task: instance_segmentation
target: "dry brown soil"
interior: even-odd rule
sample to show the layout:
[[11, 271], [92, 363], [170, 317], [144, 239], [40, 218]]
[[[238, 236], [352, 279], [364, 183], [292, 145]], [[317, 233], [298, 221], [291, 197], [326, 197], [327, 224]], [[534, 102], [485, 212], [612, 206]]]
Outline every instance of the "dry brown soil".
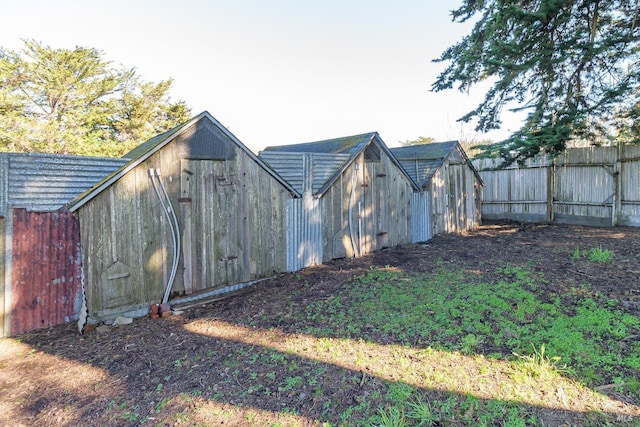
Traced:
[[[73, 324], [32, 332], [16, 339], [0, 339], [0, 424], [61, 426], [82, 425], [172, 425], [211, 424], [215, 418], [223, 425], [251, 425], [253, 419], [269, 420], [269, 414], [282, 414], [283, 407], [293, 414], [290, 423], [314, 424], [330, 418], [335, 426], [337, 414], [354, 405], [367, 387], [372, 394], [382, 383], [357, 372], [350, 375], [347, 368], [277, 352], [265, 353], [264, 349], [277, 349], [279, 337], [304, 336], [306, 330], [294, 314], [310, 302], [329, 297], [349, 286], [353, 278], [366, 272], [372, 266], [392, 266], [407, 271], [426, 271], [433, 268], [436, 259], [480, 274], [489, 281], [494, 270], [506, 260], [544, 274], [548, 295], [562, 295], [562, 290], [585, 282], [617, 301], [621, 310], [640, 316], [640, 228], [600, 228], [545, 224], [525, 225], [505, 222], [485, 225], [473, 232], [459, 235], [441, 235], [424, 244], [389, 249], [357, 259], [346, 259], [265, 280], [237, 295], [185, 309], [182, 315], [166, 319], [136, 319], [132, 325], [111, 328], [105, 333], [93, 331], [80, 336]], [[308, 371], [321, 373], [322, 396], [312, 395], [311, 391], [291, 396], [283, 389], [253, 393], [245, 387], [250, 376], [262, 378], [303, 376]], [[596, 263], [570, 257], [576, 247], [583, 249], [600, 247], [614, 251], [614, 262]], [[195, 333], [188, 327], [196, 322], [216, 329], [215, 336]], [[268, 355], [287, 359], [288, 364], [250, 363]], [[198, 418], [198, 406], [214, 402], [216, 406], [207, 408], [213, 415], [205, 419]], [[547, 409], [549, 419], [569, 419], [563, 411]], [[253, 412], [234, 415], [234, 408], [252, 408]], [[387, 344], [390, 337], [380, 334], [374, 341]], [[273, 419], [286, 426], [288, 417], [279, 416]], [[259, 336], [251, 335], [251, 330], [268, 331]], [[615, 397], [614, 388], [605, 390]], [[293, 305], [287, 295], [295, 295]], [[639, 407], [640, 402], [624, 402]]]

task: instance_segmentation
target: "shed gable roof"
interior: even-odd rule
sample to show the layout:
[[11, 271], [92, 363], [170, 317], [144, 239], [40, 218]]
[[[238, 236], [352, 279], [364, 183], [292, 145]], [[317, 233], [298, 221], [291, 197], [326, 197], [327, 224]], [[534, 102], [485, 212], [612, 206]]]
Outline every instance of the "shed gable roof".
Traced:
[[271, 146], [264, 149], [264, 151], [281, 152], [338, 154], [348, 154], [353, 157], [360, 153], [364, 147], [370, 143], [372, 139], [378, 135], [375, 131], [368, 133], [319, 141], [295, 144], [279, 146]]
[[471, 169], [481, 185], [484, 185], [482, 180], [475, 168], [460, 145], [458, 141], [448, 141], [443, 142], [415, 145], [393, 148], [389, 149], [415, 183], [422, 188], [426, 188], [430, 183], [434, 175], [447, 159], [451, 162], [467, 164]]
[[[130, 159], [127, 163], [91, 188], [77, 197], [66, 206], [72, 212], [80, 208], [131, 170], [172, 141], [176, 141], [186, 159], [205, 159], [226, 160], [232, 158], [235, 154], [234, 146], [238, 148], [258, 164], [292, 194], [296, 197], [301, 196], [295, 189], [263, 161], [253, 153], [211, 115], [206, 110], [187, 122], [161, 134], [157, 135], [136, 147], [124, 156]], [[188, 138], [193, 144], [185, 144]]]
[[42, 153], [0, 153], [0, 216], [6, 216], [8, 208], [23, 208], [33, 211], [56, 211], [64, 206], [80, 194], [126, 163], [126, 159]]
[[363, 134], [306, 143], [266, 147], [259, 155], [275, 168], [282, 176], [286, 175], [290, 182], [296, 182], [298, 191], [303, 191], [305, 170], [304, 165], [304, 154], [313, 156], [314, 166], [312, 191], [316, 197], [321, 197], [362, 152], [369, 160], [380, 160], [381, 153], [385, 153], [414, 186], [418, 189], [411, 178], [397, 161], [379, 136], [377, 131]]

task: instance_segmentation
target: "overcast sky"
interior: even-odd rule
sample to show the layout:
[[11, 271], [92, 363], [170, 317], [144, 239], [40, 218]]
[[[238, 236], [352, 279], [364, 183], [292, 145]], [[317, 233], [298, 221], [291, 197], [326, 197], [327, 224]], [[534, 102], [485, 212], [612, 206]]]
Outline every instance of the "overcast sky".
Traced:
[[475, 137], [498, 140], [505, 137], [509, 127], [487, 135], [473, 135], [471, 125], [462, 126], [455, 121], [478, 104], [482, 95], [481, 89], [467, 95], [454, 90], [437, 93], [430, 92], [430, 86], [445, 65], [431, 62], [445, 49], [458, 41], [470, 31], [470, 26], [451, 22], [449, 11], [459, 5], [459, 1], [409, 0], [380, 1], [376, 0], [182, 0], [178, 1], [158, 0], [21, 0], [3, 2], [0, 14], [0, 47], [17, 50], [23, 47], [22, 39], [33, 39], [53, 48], [71, 49], [80, 46], [100, 49], [113, 63], [135, 68], [142, 80], [157, 82], [173, 77], [172, 101], [184, 100], [195, 115], [206, 109], [251, 149], [257, 152], [266, 146], [305, 142], [377, 131], [389, 147], [422, 136], [445, 140]]

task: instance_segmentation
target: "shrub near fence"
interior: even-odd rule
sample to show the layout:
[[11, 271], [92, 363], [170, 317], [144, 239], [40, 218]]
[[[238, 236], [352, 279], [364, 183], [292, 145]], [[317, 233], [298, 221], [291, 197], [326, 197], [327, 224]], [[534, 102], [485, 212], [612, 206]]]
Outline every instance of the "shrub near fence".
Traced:
[[569, 149], [563, 154], [553, 159], [548, 156], [542, 156], [531, 159], [522, 166], [513, 165], [498, 170], [500, 159], [481, 159], [472, 161], [484, 182], [482, 206], [482, 217], [489, 220], [504, 219], [538, 222], [552, 221], [562, 223], [602, 226], [640, 226], [640, 146], [621, 146], [617, 147], [594, 147]]

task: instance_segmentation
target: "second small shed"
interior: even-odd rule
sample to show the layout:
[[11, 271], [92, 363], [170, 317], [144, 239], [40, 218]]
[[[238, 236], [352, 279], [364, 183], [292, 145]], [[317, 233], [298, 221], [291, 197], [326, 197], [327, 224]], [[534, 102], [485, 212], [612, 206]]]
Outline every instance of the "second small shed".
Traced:
[[289, 269], [294, 270], [313, 263], [317, 264], [339, 258], [359, 256], [388, 247], [410, 243], [415, 240], [412, 234], [412, 196], [419, 189], [391, 154], [377, 132], [357, 135], [308, 143], [268, 147], [259, 155], [298, 191], [304, 195], [299, 216], [290, 215], [289, 221], [298, 224], [299, 235], [296, 247], [309, 252], [309, 257], [296, 258], [302, 265], [291, 265]]
[[423, 191], [428, 191], [431, 195], [432, 234], [452, 233], [475, 229], [481, 222], [482, 180], [461, 146], [457, 141], [444, 142], [393, 148], [389, 149], [405, 170]]

